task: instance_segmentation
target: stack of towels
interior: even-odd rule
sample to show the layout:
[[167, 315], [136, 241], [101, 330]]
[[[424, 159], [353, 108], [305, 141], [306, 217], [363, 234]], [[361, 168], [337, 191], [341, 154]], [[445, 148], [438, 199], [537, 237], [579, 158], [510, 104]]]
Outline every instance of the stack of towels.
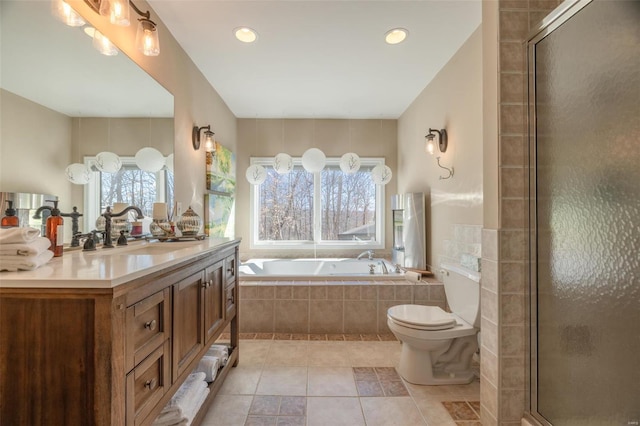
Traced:
[[53, 256], [53, 252], [49, 250], [51, 243], [49, 239], [40, 236], [40, 231], [34, 228], [28, 227], [15, 227], [11, 228], [0, 228], [0, 271], [33, 270], [47, 263]]
[[153, 426], [175, 426], [190, 425], [210, 391], [207, 385], [215, 380], [219, 368], [228, 362], [229, 353], [227, 345], [212, 345], [200, 361], [195, 371], [191, 373], [169, 402], [163, 409], [153, 423]]
[[205, 373], [191, 373], [159, 415], [153, 423], [153, 426], [159, 426], [190, 425], [209, 392], [205, 378]]

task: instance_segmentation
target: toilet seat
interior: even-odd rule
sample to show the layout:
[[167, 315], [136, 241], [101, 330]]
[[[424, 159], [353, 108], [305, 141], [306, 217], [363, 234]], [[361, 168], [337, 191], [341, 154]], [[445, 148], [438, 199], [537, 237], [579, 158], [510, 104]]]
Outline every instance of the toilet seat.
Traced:
[[432, 331], [447, 330], [455, 327], [458, 323], [455, 317], [451, 314], [446, 312], [439, 307], [418, 305], [397, 305], [388, 309], [387, 314], [389, 319], [399, 325], [418, 330]]

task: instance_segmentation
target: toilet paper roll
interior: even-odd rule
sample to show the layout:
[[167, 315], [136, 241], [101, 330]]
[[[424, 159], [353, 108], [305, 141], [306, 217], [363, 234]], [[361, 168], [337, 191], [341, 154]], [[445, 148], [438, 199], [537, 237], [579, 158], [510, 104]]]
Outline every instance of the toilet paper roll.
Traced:
[[410, 281], [418, 282], [421, 281], [421, 274], [416, 272], [410, 271], [406, 271], [405, 274], [405, 279], [409, 280]]

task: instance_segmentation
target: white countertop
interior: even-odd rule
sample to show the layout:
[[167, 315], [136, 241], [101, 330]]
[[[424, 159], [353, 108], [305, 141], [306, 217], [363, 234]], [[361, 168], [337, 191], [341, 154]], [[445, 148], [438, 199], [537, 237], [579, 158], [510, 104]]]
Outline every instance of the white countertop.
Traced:
[[141, 241], [129, 242], [128, 246], [105, 249], [99, 247], [96, 251], [84, 252], [80, 249], [64, 252], [63, 256], [54, 258], [46, 264], [33, 271], [0, 272], [0, 288], [66, 288], [70, 289], [89, 288], [112, 288], [135, 279], [180, 263], [204, 252], [213, 250], [230, 240], [226, 238], [207, 238], [202, 241], [179, 241], [175, 242]]

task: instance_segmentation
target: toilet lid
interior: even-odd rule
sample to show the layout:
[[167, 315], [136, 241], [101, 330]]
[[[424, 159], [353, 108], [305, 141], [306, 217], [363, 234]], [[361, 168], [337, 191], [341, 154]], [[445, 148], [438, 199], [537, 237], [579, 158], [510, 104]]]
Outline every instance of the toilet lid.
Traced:
[[399, 323], [403, 323], [413, 328], [419, 328], [427, 330], [442, 330], [454, 327], [457, 323], [456, 319], [450, 314], [438, 307], [418, 305], [399, 305], [389, 308], [387, 314], [393, 320]]

